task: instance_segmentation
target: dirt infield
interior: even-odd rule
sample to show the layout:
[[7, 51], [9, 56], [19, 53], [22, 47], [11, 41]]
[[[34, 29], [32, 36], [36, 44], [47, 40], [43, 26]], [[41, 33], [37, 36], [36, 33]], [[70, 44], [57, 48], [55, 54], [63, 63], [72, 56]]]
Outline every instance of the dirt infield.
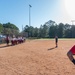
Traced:
[[29, 40], [31, 41], [27, 41], [24, 43], [13, 46], [6, 47], [6, 45], [4, 44], [0, 45], [0, 75], [75, 75], [75, 65], [72, 64], [68, 58], [66, 54], [67, 54], [68, 50], [75, 44], [75, 40], [59, 40], [59, 43], [58, 48], [55, 48], [55, 41], [53, 40]]

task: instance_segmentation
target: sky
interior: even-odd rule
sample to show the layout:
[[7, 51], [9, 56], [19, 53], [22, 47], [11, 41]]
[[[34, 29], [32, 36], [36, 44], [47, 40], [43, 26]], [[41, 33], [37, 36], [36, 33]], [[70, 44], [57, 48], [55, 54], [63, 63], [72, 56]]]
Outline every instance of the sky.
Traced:
[[61, 23], [61, 22], [65, 24], [65, 23], [69, 23], [70, 24], [74, 22], [72, 22], [75, 18], [75, 14], [74, 16], [75, 11], [74, 9], [75, 5], [75, 1], [73, 0], [0, 0], [0, 23], [5, 24], [3, 23], [7, 23], [9, 22], [15, 24], [20, 30], [21, 32], [23, 27], [24, 28], [26, 25], [29, 25], [29, 5], [33, 6], [31, 7], [30, 8], [30, 25], [34, 27], [38, 27], [38, 28], [46, 22], [50, 20], [52, 20], [56, 22], [57, 24]]

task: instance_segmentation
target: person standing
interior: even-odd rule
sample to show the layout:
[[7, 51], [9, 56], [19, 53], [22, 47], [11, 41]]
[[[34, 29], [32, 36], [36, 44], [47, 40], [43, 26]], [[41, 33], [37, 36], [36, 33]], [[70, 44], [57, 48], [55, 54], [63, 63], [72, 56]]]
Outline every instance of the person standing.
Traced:
[[9, 36], [7, 34], [6, 38], [6, 42], [8, 46], [9, 44]]
[[71, 62], [75, 65], [75, 60], [73, 56], [74, 54], [75, 56], [75, 44], [67, 53], [67, 55]]
[[57, 48], [58, 46], [58, 36], [55, 36], [55, 44]]

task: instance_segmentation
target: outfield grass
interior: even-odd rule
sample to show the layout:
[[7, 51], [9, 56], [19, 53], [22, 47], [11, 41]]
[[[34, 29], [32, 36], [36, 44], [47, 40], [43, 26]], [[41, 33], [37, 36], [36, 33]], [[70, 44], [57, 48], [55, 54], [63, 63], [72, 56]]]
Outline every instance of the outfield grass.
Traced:
[[[29, 40], [55, 40], [55, 38], [42, 38], [36, 39], [32, 38], [34, 39], [26, 39]], [[58, 40], [75, 40], [75, 38], [58, 38]]]

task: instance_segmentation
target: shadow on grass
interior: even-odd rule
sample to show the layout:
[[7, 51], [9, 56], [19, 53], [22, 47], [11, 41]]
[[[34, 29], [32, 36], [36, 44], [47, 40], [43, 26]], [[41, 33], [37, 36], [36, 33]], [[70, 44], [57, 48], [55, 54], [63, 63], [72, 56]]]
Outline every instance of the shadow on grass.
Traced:
[[52, 50], [58, 47], [53, 47], [47, 50]]

